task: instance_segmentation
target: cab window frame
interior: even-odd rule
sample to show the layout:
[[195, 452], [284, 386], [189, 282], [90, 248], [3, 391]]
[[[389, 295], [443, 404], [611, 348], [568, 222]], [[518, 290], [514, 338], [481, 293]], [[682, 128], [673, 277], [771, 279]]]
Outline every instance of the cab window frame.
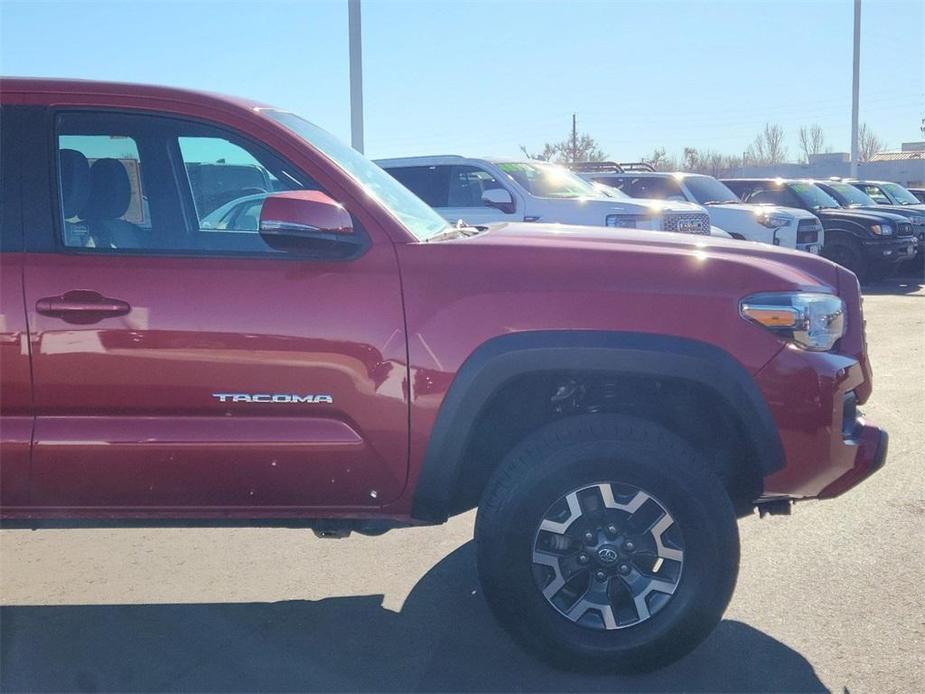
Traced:
[[[158, 127], [169, 129], [171, 134], [165, 138], [168, 180], [164, 183], [172, 192], [180, 225], [179, 232], [191, 238], [194, 233], [202, 233], [190, 181], [179, 145], [179, 138], [200, 136], [224, 139], [240, 147], [262, 162], [268, 159], [276, 162], [306, 189], [321, 191], [335, 199], [313, 176], [267, 145], [224, 124], [168, 112], [89, 105], [91, 106], [48, 108], [42, 126], [45, 130], [45, 156], [48, 185], [48, 210], [51, 233], [34, 250], [69, 255], [91, 255], [105, 257], [223, 258], [256, 260], [334, 262], [352, 261], [364, 254], [371, 244], [371, 239], [356, 215], [351, 212], [355, 237], [358, 241], [349, 254], [342, 255], [321, 250], [300, 252], [196, 249], [192, 248], [87, 248], [65, 245], [64, 240], [64, 220], [61, 207], [62, 199], [59, 175], [60, 168], [58, 138], [60, 121], [63, 117], [96, 118], [100, 128], [106, 123], [155, 121]], [[140, 161], [146, 147], [138, 143]], [[156, 217], [152, 206], [152, 220]], [[142, 123], [138, 128], [151, 125]]]

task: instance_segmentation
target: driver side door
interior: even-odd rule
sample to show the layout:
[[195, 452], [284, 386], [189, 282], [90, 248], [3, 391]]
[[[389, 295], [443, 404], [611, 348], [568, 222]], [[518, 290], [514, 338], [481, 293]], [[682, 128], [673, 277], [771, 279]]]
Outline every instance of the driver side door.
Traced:
[[133, 113], [83, 110], [56, 114], [53, 133], [43, 132], [44, 119], [35, 125], [34, 144], [55, 143], [30, 171], [33, 191], [54, 190], [50, 204], [28, 206], [54, 212], [27, 219], [25, 233], [35, 251], [24, 260], [25, 298], [32, 343], [35, 421], [31, 503], [45, 509], [141, 514], [279, 513], [307, 508], [376, 507], [399, 496], [406, 476], [408, 428], [407, 378], [401, 298], [395, 254], [380, 230], [356, 228], [367, 241], [352, 257], [289, 254], [268, 247], [246, 214], [241, 224], [213, 225], [214, 214], [224, 206], [245, 200], [254, 202], [281, 189], [318, 188], [314, 181], [250, 137], [214, 124]]

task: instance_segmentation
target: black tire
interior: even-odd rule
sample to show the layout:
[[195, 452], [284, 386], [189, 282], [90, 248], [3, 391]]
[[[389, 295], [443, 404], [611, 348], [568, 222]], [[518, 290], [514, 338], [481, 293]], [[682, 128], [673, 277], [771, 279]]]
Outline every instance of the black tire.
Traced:
[[[478, 568], [484, 593], [496, 617], [519, 642], [548, 662], [569, 669], [625, 673], [648, 671], [668, 664], [694, 649], [717, 625], [733, 593], [739, 564], [739, 536], [732, 502], [718, 478], [690, 446], [663, 428], [648, 421], [620, 415], [594, 414], [561, 420], [535, 432], [509, 453], [490, 479], [479, 508], [475, 530]], [[545, 523], [556, 502], [571, 491], [606, 481], [612, 492], [636, 487], [669, 512], [683, 539], [683, 565], [678, 571], [674, 593], [645, 619], [624, 628], [606, 627], [603, 611], [598, 613], [601, 624], [590, 627], [568, 618], [544, 596], [534, 563], [534, 551], [540, 541], [539, 523]], [[609, 582], [621, 577], [613, 576], [602, 590], [609, 596], [622, 585], [612, 589]], [[582, 623], [595, 617], [591, 610], [581, 616]], [[662, 546], [674, 540], [657, 540]]]
[[845, 239], [838, 238], [826, 242], [823, 251], [824, 257], [850, 270], [861, 280], [867, 279], [868, 271], [868, 264], [864, 257], [863, 252], [858, 243]]

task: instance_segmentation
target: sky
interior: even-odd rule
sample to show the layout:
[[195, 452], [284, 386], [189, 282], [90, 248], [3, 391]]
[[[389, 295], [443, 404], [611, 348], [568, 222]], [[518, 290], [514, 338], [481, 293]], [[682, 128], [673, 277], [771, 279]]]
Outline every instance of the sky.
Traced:
[[[678, 155], [687, 146], [741, 154], [767, 121], [783, 126], [790, 158], [797, 158], [799, 126], [819, 123], [833, 151], [849, 150], [853, 0], [649, 0], [644, 2], [460, 0], [362, 0], [366, 155], [373, 157], [436, 154], [511, 156], [566, 137], [576, 112], [579, 131], [592, 135], [613, 160], [637, 160], [661, 146]], [[164, 84], [244, 96], [297, 112], [347, 141], [350, 133], [346, 0], [176, 1], [113, 0], [109, 2], [0, 0], [0, 75], [49, 76]], [[892, 148], [923, 137], [919, 130], [925, 113], [925, 3], [921, 0], [862, 0], [860, 118]]]

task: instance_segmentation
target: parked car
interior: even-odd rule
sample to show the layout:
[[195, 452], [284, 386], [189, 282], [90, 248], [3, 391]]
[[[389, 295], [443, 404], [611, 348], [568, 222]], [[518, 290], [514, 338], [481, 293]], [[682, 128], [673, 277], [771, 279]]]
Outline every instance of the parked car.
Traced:
[[509, 221], [547, 222], [628, 228], [701, 234], [711, 234], [710, 216], [703, 207], [685, 202], [634, 200], [624, 194], [606, 194], [563, 167], [545, 162], [477, 159], [446, 155], [377, 160], [378, 164], [452, 223], [461, 219], [472, 225]]
[[921, 203], [925, 203], [925, 188], [910, 187], [906, 189]]
[[[693, 649], [718, 623], [734, 589], [739, 556], [736, 514], [790, 512], [792, 499], [831, 499], [860, 483], [885, 463], [886, 433], [856, 414], [872, 390], [858, 282], [851, 273], [821, 258], [769, 246], [630, 230], [610, 235], [584, 226], [511, 223], [479, 229], [453, 226], [361, 154], [292, 113], [242, 100], [176, 89], [86, 81], [7, 79], [0, 81], [0, 389], [0, 519], [12, 527], [166, 524], [310, 527], [326, 538], [438, 522], [478, 505], [475, 533], [478, 568], [486, 600], [505, 627], [535, 652], [559, 665], [623, 671], [656, 668]], [[195, 181], [183, 174], [187, 164], [253, 161], [270, 177], [257, 221], [204, 227]], [[143, 195], [151, 215], [143, 225], [124, 218]], [[119, 154], [145, 175], [131, 182], [125, 162], [105, 156], [116, 139]], [[251, 185], [221, 196], [243, 199]]]
[[893, 182], [846, 179], [842, 179], [847, 183], [851, 184], [867, 194], [879, 205], [900, 206], [910, 206], [917, 209], [925, 210], [925, 204], [916, 196], [899, 184]]
[[723, 182], [745, 202], [756, 204], [766, 203], [788, 207], [800, 207], [815, 214], [822, 222], [825, 232], [825, 243], [821, 254], [847, 268], [861, 278], [891, 270], [898, 263], [915, 257], [917, 244], [910, 222], [904, 217], [886, 212], [849, 209], [842, 208], [839, 203], [812, 182], [805, 180], [756, 178], [752, 179], [724, 179]]
[[572, 165], [571, 169], [587, 180], [614, 187], [633, 197], [672, 200], [683, 200], [706, 207], [714, 224], [728, 232], [735, 238], [772, 244], [818, 254], [824, 243], [824, 232], [821, 222], [815, 215], [802, 209], [768, 205], [751, 205], [743, 203], [729, 188], [712, 176], [683, 172], [670, 173], [641, 170], [638, 164], [630, 171], [625, 171], [622, 165], [610, 162], [602, 163], [595, 162]]
[[907, 218], [912, 225], [913, 231], [918, 240], [917, 258], [921, 259], [925, 250], [925, 205], [921, 209], [913, 205], [893, 205], [879, 204], [859, 188], [849, 183], [837, 180], [828, 180], [822, 181], [816, 180], [815, 184], [832, 197], [843, 207], [876, 211], [887, 211]]

